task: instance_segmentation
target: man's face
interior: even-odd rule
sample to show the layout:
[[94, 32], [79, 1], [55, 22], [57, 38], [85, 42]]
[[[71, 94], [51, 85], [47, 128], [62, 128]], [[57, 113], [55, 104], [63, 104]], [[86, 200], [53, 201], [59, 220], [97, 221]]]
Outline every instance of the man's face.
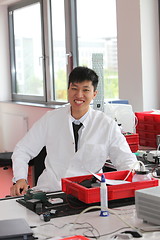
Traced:
[[97, 91], [94, 91], [94, 88], [91, 81], [90, 81], [87, 80], [80, 83], [79, 82], [71, 83], [70, 84], [68, 91], [68, 101], [70, 102], [72, 111], [72, 117], [75, 114], [79, 113], [80, 115], [79, 117], [83, 116], [88, 110], [89, 108], [90, 102], [96, 97], [97, 93]]

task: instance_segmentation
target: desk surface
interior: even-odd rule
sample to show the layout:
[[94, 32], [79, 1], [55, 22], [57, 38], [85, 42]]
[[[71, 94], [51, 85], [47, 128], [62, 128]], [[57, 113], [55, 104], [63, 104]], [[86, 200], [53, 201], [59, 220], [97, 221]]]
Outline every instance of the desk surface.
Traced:
[[[7, 219], [19, 218], [23, 218], [27, 221], [30, 226], [38, 226], [32, 229], [35, 235], [39, 240], [50, 239], [54, 240], [75, 235], [81, 235], [86, 234], [89, 239], [95, 239], [88, 236], [93, 236], [92, 232], [87, 231], [90, 223], [94, 230], [93, 232], [96, 236], [100, 235], [100, 240], [114, 239], [110, 237], [114, 235], [113, 233], [114, 231], [120, 229], [119, 233], [126, 230], [129, 230], [129, 228], [124, 229], [127, 225], [123, 222], [115, 215], [111, 214], [107, 217], [99, 217], [99, 210], [84, 213], [77, 218], [78, 215], [67, 216], [67, 217], [54, 218], [49, 222], [45, 222], [35, 213], [16, 202], [16, 199], [9, 199], [5, 200], [0, 200], [0, 220]], [[122, 217], [127, 222], [135, 227], [141, 227], [150, 226], [149, 224], [143, 223], [142, 219], [137, 219], [136, 214], [135, 205], [130, 205], [132, 206], [128, 206], [114, 209], [118, 215]], [[142, 240], [147, 239], [159, 240], [159, 232], [155, 232], [149, 233], [143, 233]], [[76, 221], [78, 223], [73, 226], [73, 223]], [[111, 233], [110, 235], [106, 235], [107, 233]]]

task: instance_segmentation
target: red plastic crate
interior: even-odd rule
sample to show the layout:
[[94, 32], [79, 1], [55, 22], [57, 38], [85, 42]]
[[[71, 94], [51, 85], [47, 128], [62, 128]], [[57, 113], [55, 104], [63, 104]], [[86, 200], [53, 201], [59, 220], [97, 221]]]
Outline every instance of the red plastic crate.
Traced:
[[137, 118], [139, 123], [144, 122], [142, 123], [151, 124], [156, 123], [154, 124], [159, 123], [160, 123], [160, 114], [153, 113], [155, 112], [153, 111], [149, 111], [145, 112], [136, 112], [135, 114]]
[[146, 112], [139, 112], [135, 113], [136, 117], [137, 115], [138, 123], [136, 127], [136, 131], [139, 135], [139, 143], [141, 146], [145, 146], [150, 147], [157, 148], [157, 135], [160, 135], [160, 114], [158, 114], [153, 111], [150, 111]]
[[[62, 179], [62, 191], [75, 197], [81, 201], [87, 203], [87, 204], [92, 203], [100, 202], [100, 187], [91, 188], [87, 188], [79, 184], [84, 180], [88, 180], [92, 178], [94, 176], [90, 175], [85, 175], [83, 176], [71, 177]], [[108, 186], [108, 200], [113, 200], [127, 198], [134, 197], [135, 195], [135, 190], [151, 187], [157, 186], [158, 185], [158, 181], [157, 179], [153, 179], [149, 181], [133, 182], [132, 181], [133, 173], [131, 173], [126, 181], [130, 181], [130, 183], [128, 183], [117, 185]], [[126, 177], [129, 172], [127, 169], [126, 171], [122, 171], [108, 172], [104, 173], [105, 177], [108, 179], [122, 180]], [[97, 174], [101, 176], [103, 174]]]
[[156, 132], [160, 132], [160, 124], [155, 124], [157, 125], [153, 124], [148, 124], [142, 123], [138, 123], [136, 127], [136, 128], [138, 131], [136, 132], [141, 131]]
[[74, 236], [61, 239], [62, 240], [89, 240], [89, 239], [83, 236], [79, 235], [75, 236]]
[[145, 146], [155, 148], [157, 148], [157, 144], [156, 139], [152, 140], [154, 139], [144, 139], [140, 138], [140, 142], [139, 142], [141, 146]]
[[125, 133], [124, 135], [129, 145], [130, 144], [138, 144], [139, 142], [139, 134], [135, 133], [136, 134], [132, 133], [127, 133], [129, 134]]
[[129, 146], [132, 152], [134, 153], [138, 151], [139, 147], [139, 145], [137, 144], [129, 144]]
[[157, 134], [153, 132], [142, 131], [138, 130], [138, 133], [141, 140], [141, 138], [144, 139], [156, 140]]
[[132, 152], [137, 152], [139, 148], [139, 134], [137, 133], [133, 134], [135, 133], [124, 133], [124, 135], [129, 145]]

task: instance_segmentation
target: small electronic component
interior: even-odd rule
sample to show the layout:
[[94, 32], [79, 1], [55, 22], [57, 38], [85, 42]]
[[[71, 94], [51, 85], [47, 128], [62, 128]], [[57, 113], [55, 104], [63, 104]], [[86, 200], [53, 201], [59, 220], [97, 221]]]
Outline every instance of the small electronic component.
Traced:
[[35, 208], [35, 212], [38, 214], [42, 213], [43, 209], [43, 204], [41, 202], [37, 202], [39, 203], [36, 203]]
[[51, 216], [50, 212], [46, 212], [40, 215], [40, 219], [45, 221], [46, 222], [47, 222], [51, 220]]
[[151, 162], [159, 164], [160, 156], [160, 151], [154, 150], [153, 151], [149, 151], [146, 155], [147, 155], [147, 159], [150, 163]]
[[63, 203], [63, 199], [59, 198], [49, 198], [47, 201], [52, 204], [55, 205], [53, 204], [58, 204]]
[[46, 202], [47, 198], [46, 193], [42, 191], [35, 191], [31, 189], [30, 188], [24, 196], [24, 200], [26, 201], [32, 199], [37, 199], [41, 201], [42, 202]]

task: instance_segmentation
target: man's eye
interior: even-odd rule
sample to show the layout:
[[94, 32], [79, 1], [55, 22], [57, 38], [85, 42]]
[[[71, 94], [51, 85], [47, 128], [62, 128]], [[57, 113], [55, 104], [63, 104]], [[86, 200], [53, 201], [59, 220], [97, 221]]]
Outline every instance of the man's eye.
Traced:
[[77, 88], [72, 87], [71, 89], [73, 90], [77, 90]]
[[85, 92], [89, 92], [89, 89], [84, 89]]

